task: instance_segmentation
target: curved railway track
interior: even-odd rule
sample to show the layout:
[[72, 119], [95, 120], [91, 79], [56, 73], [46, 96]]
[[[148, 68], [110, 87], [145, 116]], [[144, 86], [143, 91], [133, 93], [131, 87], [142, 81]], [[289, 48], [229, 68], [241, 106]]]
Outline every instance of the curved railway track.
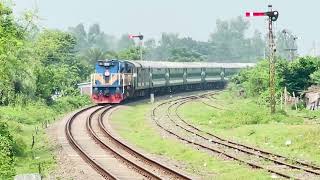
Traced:
[[[320, 168], [313, 164], [304, 162], [286, 157], [281, 155], [269, 152], [265, 150], [253, 147], [243, 144], [238, 143], [221, 137], [216, 135], [202, 130], [197, 127], [186, 121], [178, 114], [178, 110], [181, 106], [182, 105], [188, 102], [189, 101], [186, 101], [179, 104], [179, 105], [175, 107], [174, 112], [181, 122], [192, 129], [191, 131], [194, 133], [199, 134], [199, 136], [203, 136], [200, 134], [204, 134], [208, 136], [209, 137], [201, 137], [207, 140], [214, 139], [216, 139], [222, 142], [226, 142], [226, 146], [234, 147], [236, 146], [247, 149], [248, 151], [251, 150], [257, 152], [257, 156], [259, 156], [265, 158], [269, 160], [274, 157], [283, 159], [285, 161], [291, 162], [295, 164], [298, 164], [306, 167], [301, 167], [301, 169], [307, 172], [313, 173], [320, 176], [320, 172], [316, 172], [319, 171], [320, 169]], [[213, 105], [206, 103], [205, 104], [209, 106], [217, 109], [222, 110], [222, 109]], [[292, 166], [293, 167], [291, 168], [295, 168], [299, 169], [299, 167]], [[290, 166], [292, 165], [288, 164], [283, 164], [285, 165]], [[276, 162], [280, 164], [283, 162]], [[317, 170], [317, 171], [313, 171], [313, 170]], [[268, 156], [263, 156], [266, 155]]]
[[85, 128], [88, 136], [90, 136], [95, 143], [99, 145], [102, 150], [110, 154], [128, 168], [128, 171], [133, 171], [141, 176], [132, 176], [127, 178], [130, 179], [190, 179], [190, 178], [163, 165], [147, 157], [142, 154], [131, 148], [127, 145], [114, 137], [108, 130], [105, 126], [104, 117], [107, 112], [113, 107], [109, 106], [105, 106], [101, 107], [93, 106], [84, 109], [78, 112], [71, 117], [67, 122], [65, 127], [66, 135], [68, 140], [71, 145], [84, 160], [91, 166], [103, 177], [107, 179], [123, 179], [123, 177], [117, 175], [117, 173], [112, 172], [112, 166], [116, 166], [116, 164], [112, 164], [113, 161], [109, 163], [109, 167], [106, 167], [105, 163], [101, 163], [98, 159], [94, 157], [96, 155], [88, 153], [85, 147], [89, 145], [82, 145], [80, 140], [76, 139], [74, 133], [76, 132], [71, 130], [76, 120], [79, 116], [83, 113], [91, 109], [96, 108], [87, 116], [85, 124]]
[[[227, 140], [220, 137], [211, 133], [206, 132], [185, 121], [177, 112], [178, 108], [183, 104], [200, 98], [204, 98], [212, 94], [208, 93], [200, 96], [192, 96], [184, 97], [162, 103], [155, 107], [152, 112], [152, 117], [156, 124], [162, 129], [168, 133], [183, 141], [194, 145], [206, 150], [216, 153], [222, 154], [227, 157], [248, 165], [254, 168], [264, 169], [272, 173], [285, 178], [294, 179], [316, 179], [320, 178], [320, 168], [312, 164], [307, 163], [300, 161], [290, 159], [286, 157], [242, 144]], [[166, 118], [170, 120], [168, 121], [178, 128], [188, 134], [202, 140], [207, 143], [201, 143], [196, 140], [191, 140], [184, 136], [167, 127], [159, 121], [158, 117], [156, 117], [156, 113], [162, 106], [166, 106], [165, 108], [166, 114]], [[261, 159], [265, 161], [271, 162], [276, 165], [281, 165], [282, 169], [284, 167], [286, 171], [280, 171], [260, 164], [240, 157], [231, 153], [229, 153], [235, 151], [240, 152], [254, 158]], [[298, 176], [292, 175], [292, 170], [298, 170], [304, 173], [298, 173], [297, 172]], [[172, 116], [172, 108], [175, 117], [177, 117], [176, 121]], [[209, 104], [207, 104], [215, 108], [217, 107]], [[233, 149], [228, 151], [224, 149]]]
[[92, 106], [87, 108], [86, 108], [79, 111], [72, 116], [67, 122], [65, 127], [66, 137], [70, 144], [77, 153], [91, 166], [103, 177], [107, 179], [115, 180], [116, 179], [115, 175], [114, 175], [104, 168], [93, 158], [86, 152], [76, 140], [73, 135], [71, 131], [72, 124], [76, 118], [78, 116], [82, 113], [96, 106]]
[[[187, 179], [185, 180], [191, 179], [191, 178], [176, 171], [167, 167], [160, 163], [155, 161], [139, 152], [130, 147], [126, 144], [115, 137], [110, 133], [106, 127], [104, 119], [105, 114], [106, 116], [107, 110], [106, 110], [102, 112], [99, 117], [99, 128], [102, 130], [106, 137], [107, 137], [116, 144], [117, 144], [118, 147], [123, 149], [133, 156], [134, 157], [139, 159], [149, 166], [155, 168], [163, 172], [160, 173], [163, 173], [169, 176], [170, 179]], [[107, 121], [109, 118], [108, 116], [105, 120]]]

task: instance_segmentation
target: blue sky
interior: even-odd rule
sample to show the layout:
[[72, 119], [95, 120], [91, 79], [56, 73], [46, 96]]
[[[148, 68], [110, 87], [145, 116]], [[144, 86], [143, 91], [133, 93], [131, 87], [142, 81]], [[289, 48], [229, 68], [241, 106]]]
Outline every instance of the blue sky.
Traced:
[[[275, 26], [276, 30], [289, 29], [293, 31], [299, 38], [298, 42], [300, 54], [310, 54], [314, 41], [320, 41], [319, 33], [320, 31], [320, 26], [317, 21], [318, 16], [316, 14], [320, 6], [320, 1], [316, 0], [297, 1], [287, 0], [244, 0], [240, 1], [230, 0], [136, 0], [52, 0], [13, 0], [15, 4], [14, 9], [17, 16], [27, 9], [38, 7], [41, 19], [40, 24], [45, 27], [56, 28], [65, 30], [70, 26], [74, 26], [80, 23], [83, 23], [88, 26], [94, 23], [99, 23], [104, 32], [118, 36], [123, 33], [135, 33], [142, 32], [148, 38], [159, 38], [162, 32], [171, 32], [178, 33], [182, 36], [189, 36], [198, 40], [207, 40], [210, 33], [215, 30], [215, 23], [216, 19], [229, 19], [240, 15], [244, 16], [245, 11], [254, 11], [267, 10], [267, 4], [273, 4], [274, 8], [279, 11], [280, 15], [278, 20]], [[267, 26], [264, 18], [250, 18], [251, 30], [258, 29], [263, 33], [267, 33]]]

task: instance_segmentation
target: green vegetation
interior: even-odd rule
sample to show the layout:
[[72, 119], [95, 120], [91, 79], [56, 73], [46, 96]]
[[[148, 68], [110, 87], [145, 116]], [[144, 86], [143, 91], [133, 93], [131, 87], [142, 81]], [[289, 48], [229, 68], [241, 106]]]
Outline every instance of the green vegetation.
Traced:
[[[61, 114], [89, 103], [88, 99], [80, 97], [76, 86], [78, 82], [88, 81], [89, 75], [93, 70], [95, 61], [99, 59], [111, 58], [132, 59], [139, 59], [139, 51], [134, 40], [128, 39], [128, 35], [124, 34], [118, 39], [103, 32], [98, 24], [92, 25], [87, 32], [82, 24], [71, 28], [66, 32], [60, 30], [44, 29], [38, 27], [36, 23], [38, 16], [34, 12], [28, 11], [22, 17], [16, 18], [13, 14], [9, 1], [1, 1], [0, 6], [0, 128], [0, 178], [7, 178], [22, 172], [35, 172], [39, 163], [45, 172], [53, 166], [52, 151], [43, 130], [40, 128], [35, 137], [36, 142], [32, 148], [30, 144], [36, 127], [41, 127], [45, 122], [54, 120]], [[216, 30], [211, 34], [208, 42], [196, 41], [189, 37], [181, 38], [177, 34], [163, 33], [159, 43], [152, 39], [146, 40], [143, 52], [145, 59], [154, 60], [189, 61], [237, 61], [244, 62], [249, 60], [254, 61], [262, 57], [264, 47], [263, 38], [257, 30], [251, 38], [246, 36], [250, 23], [239, 17], [228, 21], [217, 20], [216, 25]], [[291, 63], [280, 63], [283, 77], [278, 76], [280, 80], [278, 87], [286, 85], [289, 91], [298, 91], [313, 83], [319, 84], [319, 61], [313, 62], [311, 58]], [[266, 94], [267, 90], [265, 64], [262, 63], [262, 76], [254, 70], [244, 72], [236, 78], [241, 86], [245, 87], [247, 92], [255, 93], [257, 91]], [[285, 52], [282, 56], [287, 57], [286, 47], [288, 38], [279, 38], [278, 42], [283, 45], [279, 50]], [[308, 116], [313, 117], [315, 113], [309, 113]]]
[[25, 173], [38, 172], [40, 166], [42, 174], [46, 174], [48, 170], [53, 167], [55, 163], [52, 149], [43, 129], [48, 122], [51, 122], [66, 112], [90, 103], [89, 97], [80, 97], [76, 85], [80, 82], [86, 80], [92, 69], [91, 65], [78, 56], [76, 49], [77, 42], [75, 37], [68, 33], [56, 30], [46, 30], [40, 31], [34, 23], [35, 14], [28, 12], [18, 21], [13, 15], [10, 7], [1, 1], [0, 6], [0, 179], [9, 179], [17, 173]]
[[1, 133], [0, 140], [0, 170], [1, 168], [0, 174], [0, 178], [3, 179], [3, 178], [10, 177], [14, 175], [14, 158], [14, 154], [13, 150], [14, 142], [12, 137], [9, 131], [7, 124], [0, 122], [0, 135]]
[[[315, 162], [320, 163], [319, 149], [320, 145], [317, 140], [319, 132], [319, 123], [320, 113], [316, 111], [312, 112], [305, 109], [303, 103], [299, 104], [298, 110], [292, 110], [291, 105], [281, 110], [279, 105], [281, 101], [280, 97], [286, 87], [291, 96], [294, 92], [297, 96], [304, 97], [303, 93], [309, 86], [319, 84], [319, 80], [320, 58], [310, 57], [302, 57], [289, 62], [277, 58], [276, 67], [276, 87], [278, 110], [274, 115], [270, 115], [268, 106], [269, 96], [269, 67], [267, 61], [262, 61], [258, 63], [256, 67], [243, 70], [233, 79], [234, 84], [230, 86], [231, 91], [220, 94], [217, 100], [213, 100], [212, 103], [222, 105], [226, 110], [217, 110], [198, 103], [194, 103], [186, 104], [180, 111], [184, 117], [193, 123], [208, 131], [218, 133], [229, 138], [234, 138], [240, 141], [266, 148], [284, 155], [288, 155], [294, 158], [304, 158]], [[242, 97], [237, 97], [238, 91], [242, 91]], [[285, 141], [291, 141], [292, 145], [285, 145]], [[200, 104], [202, 108], [197, 108]]]
[[[193, 37], [182, 37], [175, 33], [162, 33], [161, 37], [158, 41], [152, 38], [146, 37], [143, 50], [144, 59], [151, 60], [188, 61], [203, 61], [226, 62], [256, 62], [264, 56], [265, 42], [262, 33], [256, 30], [248, 38], [250, 23], [241, 17], [237, 17], [229, 20], [217, 20], [215, 24], [215, 28], [208, 38], [210, 41], [198, 41], [191, 38]], [[94, 62], [99, 59], [114, 58], [135, 59], [141, 59], [137, 50], [137, 42], [128, 38], [128, 34], [124, 34], [119, 38], [104, 33], [100, 28], [99, 24], [93, 24], [87, 31], [82, 23], [74, 27], [70, 27], [69, 32], [75, 36], [78, 42], [76, 48], [84, 58], [88, 58], [90, 62]], [[277, 51], [281, 57], [286, 58], [290, 56], [290, 52], [285, 49], [296, 47], [294, 42], [292, 33], [287, 30], [286, 34], [279, 32], [277, 34]]]
[[147, 112], [151, 111], [151, 105], [131, 105], [133, 106], [128, 106], [124, 109], [117, 113], [117, 112], [112, 116], [111, 121], [120, 135], [131, 143], [151, 153], [168, 158], [174, 161], [178, 161], [187, 165], [186, 167], [189, 172], [202, 175], [206, 179], [233, 179], [235, 176], [238, 179], [270, 179], [269, 174], [263, 171], [257, 170], [253, 171], [248, 168], [231, 161], [227, 161], [215, 158], [206, 153], [195, 150], [194, 149], [175, 140], [163, 137], [154, 129], [150, 123], [150, 118]]
[[[312, 57], [302, 57], [293, 61], [289, 61], [278, 59], [276, 65], [276, 90], [279, 97], [281, 92], [286, 86], [289, 93], [295, 92], [295, 94], [299, 94], [305, 90], [312, 84], [318, 84], [319, 78], [318, 80], [320, 65], [320, 58]], [[243, 88], [248, 96], [253, 97], [258, 97], [266, 99], [268, 95], [269, 87], [269, 68], [268, 61], [264, 60], [259, 62], [255, 68], [248, 69], [242, 70], [238, 76], [234, 77], [233, 81], [236, 83], [239, 88]]]
[[[257, 146], [293, 158], [304, 159], [320, 164], [320, 154], [318, 136], [320, 132], [320, 125], [314, 122], [305, 120], [303, 117], [308, 115], [303, 111], [298, 112], [288, 109], [286, 111], [280, 110], [274, 115], [270, 115], [269, 107], [262, 105], [258, 106], [256, 99], [250, 98], [237, 97], [233, 91], [227, 91], [213, 97], [217, 98], [209, 101], [210, 104], [223, 108], [223, 110], [216, 109], [199, 102], [194, 102], [185, 104], [179, 109], [178, 113], [185, 119], [195, 125], [208, 132], [219, 134], [219, 135], [228, 139], [235, 139], [236, 141]], [[286, 141], [291, 141], [292, 144], [286, 145]]]
[[[6, 106], [0, 107], [0, 139], [2, 139], [0, 146], [1, 147], [0, 156], [1, 161], [0, 166], [0, 179], [5, 179], [10, 177], [13, 175], [21, 173], [30, 173], [39, 171], [39, 164], [42, 175], [44, 175], [55, 166], [55, 161], [53, 151], [53, 147], [45, 133], [45, 128], [47, 124], [52, 122], [61, 117], [65, 113], [83, 106], [90, 103], [89, 97], [76, 96], [78, 97], [63, 97], [56, 101], [50, 106], [39, 102], [22, 106], [14, 105], [16, 106]], [[33, 141], [33, 135], [34, 137], [34, 144]]]

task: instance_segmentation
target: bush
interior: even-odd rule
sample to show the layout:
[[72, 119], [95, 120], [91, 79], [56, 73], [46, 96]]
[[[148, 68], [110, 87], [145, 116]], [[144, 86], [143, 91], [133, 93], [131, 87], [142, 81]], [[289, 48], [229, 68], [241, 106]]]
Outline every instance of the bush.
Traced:
[[[293, 61], [289, 62], [281, 59], [277, 60], [276, 65], [276, 71], [275, 82], [276, 92], [277, 96], [280, 96], [280, 93], [286, 86], [289, 93], [294, 92], [298, 95], [300, 93], [308, 87], [313, 84], [317, 84], [320, 82], [318, 79], [320, 76], [320, 58], [303, 57]], [[259, 96], [261, 100], [265, 100], [267, 102], [269, 99], [268, 90], [269, 92], [269, 64], [267, 60], [263, 60], [258, 63], [255, 68], [246, 69], [242, 70], [233, 80], [239, 87], [243, 87], [245, 90], [247, 95], [254, 97], [258, 97]]]
[[2, 122], [0, 122], [0, 179], [8, 179], [12, 177], [15, 173], [14, 166], [14, 160], [13, 145], [14, 143], [11, 135], [10, 135], [8, 127], [6, 123]]
[[57, 113], [46, 105], [42, 103], [33, 103], [23, 106], [11, 106], [1, 107], [0, 110], [1, 116], [3, 120], [14, 121], [25, 124], [29, 124], [30, 125], [44, 122], [46, 120], [52, 120], [52, 119]]
[[52, 108], [57, 112], [63, 113], [75, 109], [79, 108], [83, 106], [88, 105], [91, 103], [89, 96], [65, 96], [67, 97], [62, 97], [58, 99], [53, 103]]

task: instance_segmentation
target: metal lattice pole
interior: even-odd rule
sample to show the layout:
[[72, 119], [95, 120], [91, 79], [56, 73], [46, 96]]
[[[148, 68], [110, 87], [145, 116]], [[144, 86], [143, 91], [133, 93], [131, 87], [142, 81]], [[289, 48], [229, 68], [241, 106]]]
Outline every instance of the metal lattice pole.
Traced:
[[[274, 39], [273, 30], [273, 22], [272, 17], [269, 16], [268, 21], [269, 19], [269, 24], [268, 28], [269, 32], [269, 47], [270, 51], [269, 58], [269, 74], [270, 92], [270, 103], [271, 113], [274, 114], [276, 110], [276, 106], [275, 91], [275, 51], [276, 51]], [[269, 12], [272, 12], [272, 7], [273, 6], [269, 5]]]

